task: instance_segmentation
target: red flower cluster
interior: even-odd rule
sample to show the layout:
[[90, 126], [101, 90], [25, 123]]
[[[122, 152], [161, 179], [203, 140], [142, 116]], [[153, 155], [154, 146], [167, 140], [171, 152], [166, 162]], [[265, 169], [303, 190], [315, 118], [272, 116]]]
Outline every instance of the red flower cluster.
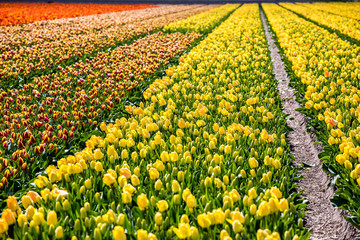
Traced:
[[18, 24], [36, 22], [34, 21], [48, 20], [64, 18], [70, 18], [74, 17], [90, 15], [99, 14], [110, 12], [115, 12], [156, 7], [156, 5], [150, 4], [83, 4], [45, 3], [0, 3], [0, 25], [13, 25]]

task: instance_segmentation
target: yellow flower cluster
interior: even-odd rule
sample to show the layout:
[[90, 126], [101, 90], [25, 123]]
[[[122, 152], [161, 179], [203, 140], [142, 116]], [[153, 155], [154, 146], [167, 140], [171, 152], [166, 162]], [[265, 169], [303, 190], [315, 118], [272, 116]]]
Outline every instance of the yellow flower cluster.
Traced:
[[[15, 198], [10, 197], [1, 221], [7, 228], [11, 225], [15, 235], [21, 237], [29, 234], [49, 238], [122, 239], [219, 239], [223, 240], [240, 239], [295, 239], [309, 237], [309, 232], [302, 227], [303, 208], [294, 204], [297, 194], [292, 194], [296, 172], [293, 168], [285, 135], [288, 131], [285, 126], [286, 115], [282, 112], [275, 79], [272, 72], [270, 56], [257, 4], [245, 4], [238, 9], [225, 21], [186, 55], [181, 58], [178, 66], [167, 69], [166, 76], [153, 82], [143, 94], [145, 101], [137, 106], [126, 106], [129, 116], [99, 125], [104, 135], [91, 137], [82, 151], [58, 160], [56, 166], [49, 166], [44, 174], [35, 179], [36, 191], [28, 192], [20, 206]], [[7, 234], [8, 229], [3, 228], [2, 237]]]
[[360, 6], [359, 2], [314, 2], [310, 4], [306, 3], [296, 3], [299, 5], [309, 7], [313, 9], [319, 10], [330, 13], [346, 17], [355, 19], [360, 20], [360, 11], [358, 10]]
[[193, 16], [180, 21], [174, 22], [164, 27], [164, 31], [179, 32], [191, 32], [193, 31], [202, 33], [206, 33], [212, 30], [216, 24], [217, 24], [225, 17], [237, 8], [239, 7], [239, 4], [227, 4], [216, 8]]
[[320, 10], [317, 10], [311, 7], [309, 9], [308, 5], [297, 4], [289, 3], [279, 3], [286, 8], [296, 12], [304, 16], [309, 19], [319, 23], [323, 25], [338, 31], [345, 35], [357, 40], [360, 40], [360, 24], [359, 20], [355, 19], [328, 13]]
[[287, 58], [292, 63], [292, 70], [296, 76], [292, 83], [302, 95], [304, 106], [303, 111], [312, 118], [311, 124], [318, 130], [317, 136], [324, 144], [324, 151], [321, 155], [325, 161], [324, 166], [332, 173], [340, 176], [337, 182], [337, 195], [346, 199], [344, 207], [356, 216], [353, 221], [360, 223], [356, 205], [351, 203], [359, 198], [360, 175], [360, 130], [359, 126], [360, 120], [360, 109], [359, 105], [360, 97], [359, 81], [360, 77], [360, 47], [340, 39], [336, 34], [332, 34], [320, 27], [299, 17], [293, 13], [273, 4], [262, 4], [271, 25], [277, 36], [279, 43]]

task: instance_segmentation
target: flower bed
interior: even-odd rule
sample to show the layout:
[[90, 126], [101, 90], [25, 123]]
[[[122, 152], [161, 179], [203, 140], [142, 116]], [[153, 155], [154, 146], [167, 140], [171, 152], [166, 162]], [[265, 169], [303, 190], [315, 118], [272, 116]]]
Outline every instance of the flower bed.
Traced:
[[305, 106], [299, 110], [309, 117], [309, 124], [317, 130], [317, 135], [323, 146], [323, 151], [319, 156], [324, 160], [323, 165], [326, 170], [335, 177], [336, 187], [336, 194], [332, 201], [337, 206], [345, 209], [353, 216], [345, 218], [357, 227], [360, 228], [360, 222], [358, 210], [360, 206], [356, 200], [360, 197], [360, 172], [359, 155], [360, 149], [359, 126], [359, 83], [360, 47], [342, 40], [337, 35], [299, 17], [293, 13], [275, 5], [262, 4], [273, 30], [276, 34], [280, 46], [286, 57], [289, 72], [292, 72], [292, 84], [299, 93], [298, 100]]
[[33, 189], [20, 199], [8, 198], [8, 208], [4, 210], [1, 222], [4, 235], [8, 234], [17, 238], [29, 235], [47, 238], [76, 238], [86, 236], [96, 239], [191, 239], [296, 239], [309, 237], [309, 232], [303, 228], [302, 218], [304, 203], [297, 203], [296, 197], [300, 194], [293, 191], [296, 172], [292, 165], [285, 136], [288, 131], [285, 122], [287, 117], [281, 110], [281, 105], [272, 71], [268, 49], [257, 4], [243, 5], [188, 54], [181, 58], [178, 66], [167, 69], [166, 76], [157, 80], [143, 93], [145, 101], [137, 106], [127, 106], [126, 110], [131, 116], [118, 119], [112, 123], [102, 123], [100, 127], [104, 134], [90, 137], [82, 151], [58, 160], [56, 164], [46, 168], [46, 174], [36, 177]]

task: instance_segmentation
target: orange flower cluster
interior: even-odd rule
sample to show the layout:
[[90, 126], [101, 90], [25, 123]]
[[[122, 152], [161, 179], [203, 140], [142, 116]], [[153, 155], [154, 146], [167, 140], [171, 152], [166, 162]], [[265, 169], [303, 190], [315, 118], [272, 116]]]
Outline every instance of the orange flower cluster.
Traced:
[[43, 75], [46, 70], [55, 65], [69, 65], [67, 62], [76, 57], [80, 58], [97, 50], [101, 50], [138, 36], [160, 28], [174, 21], [188, 17], [214, 7], [212, 6], [205, 6], [189, 9], [189, 6], [167, 6], [163, 7], [123, 13], [112, 13], [99, 16], [89, 16], [76, 19], [66, 19], [53, 21], [44, 25], [31, 24], [23, 28], [15, 26], [5, 27], [0, 32], [0, 38], [5, 39], [4, 43], [0, 43], [0, 71], [1, 85], [6, 86], [13, 83], [9, 80], [17, 79], [20, 76], [37, 75]]
[[0, 136], [2, 149], [0, 153], [1, 162], [0, 167], [2, 181], [0, 185], [1, 190], [13, 176], [22, 176], [32, 170], [28, 164], [33, 162], [32, 166], [38, 167], [40, 162], [47, 164], [49, 154], [55, 154], [61, 149], [75, 136], [81, 137], [84, 132], [95, 129], [98, 121], [116, 111], [123, 111], [121, 102], [124, 96], [135, 87], [147, 76], [155, 72], [161, 65], [166, 63], [178, 53], [186, 49], [196, 38], [201, 36], [197, 33], [185, 34], [177, 33], [169, 34], [157, 33], [138, 40], [131, 45], [119, 47], [108, 53], [101, 52], [92, 60], [81, 61], [71, 66], [62, 69], [58, 73], [35, 78], [34, 83], [26, 85], [21, 89], [7, 90], [0, 90], [0, 113], [2, 117], [0, 121]]
[[150, 4], [83, 4], [45, 3], [0, 3], [0, 25], [13, 25], [18, 24], [36, 22], [34, 21], [48, 20], [64, 18], [68, 18], [112, 12], [117, 12], [122, 11], [139, 9], [150, 8], [156, 7], [156, 5]]

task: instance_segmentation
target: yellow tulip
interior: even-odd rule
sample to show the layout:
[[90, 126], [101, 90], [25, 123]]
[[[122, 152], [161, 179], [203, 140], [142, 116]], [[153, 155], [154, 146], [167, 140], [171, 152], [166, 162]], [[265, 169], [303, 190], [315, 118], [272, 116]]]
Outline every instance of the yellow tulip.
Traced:
[[146, 195], [142, 193], [143, 194], [140, 194], [137, 198], [137, 203], [140, 209], [140, 210], [144, 211], [149, 205], [149, 201]]
[[191, 208], [195, 208], [197, 205], [196, 199], [191, 193], [191, 195], [187, 197], [186, 202], [188, 207]]
[[256, 199], [257, 195], [256, 189], [254, 187], [252, 188], [248, 191], [248, 194], [251, 199]]
[[181, 187], [178, 181], [177, 180], [173, 180], [172, 183], [172, 191], [175, 193], [179, 192], [181, 189]]
[[16, 221], [15, 217], [13, 213], [10, 209], [5, 209], [2, 213], [2, 214], [1, 218], [8, 224], [6, 225], [11, 225], [15, 223]]
[[22, 214], [19, 214], [17, 221], [19, 226], [22, 227], [28, 222], [27, 219], [26, 215], [25, 215], [21, 213]]
[[33, 220], [36, 226], [42, 225], [41, 226], [45, 224], [45, 221], [43, 213], [39, 212], [35, 212], [35, 214], [33, 216]]
[[104, 155], [100, 149], [99, 148], [95, 150], [94, 155], [95, 160], [99, 160], [103, 158], [104, 156]]
[[52, 225], [56, 226], [58, 221], [57, 219], [57, 215], [55, 211], [49, 211], [47, 215], [47, 223], [49, 226]]
[[162, 214], [159, 212], [158, 211], [155, 215], [155, 224], [159, 226], [161, 225], [163, 221]]
[[62, 226], [58, 226], [55, 231], [55, 238], [58, 239], [62, 239], [64, 236], [64, 234]]
[[250, 158], [249, 160], [249, 164], [250, 168], [252, 168], [253, 169], [258, 167], [259, 165], [258, 161], [254, 158]]
[[15, 212], [20, 208], [16, 199], [14, 196], [9, 196], [7, 200], [7, 205], [10, 210], [14, 212]]
[[146, 230], [140, 229], [138, 230], [137, 231], [137, 240], [148, 240], [148, 232]]
[[211, 221], [207, 215], [207, 214], [204, 213], [197, 216], [198, 225], [199, 224], [202, 228], [206, 228], [210, 227], [211, 223]]
[[263, 217], [269, 215], [270, 213], [270, 208], [268, 202], [264, 201], [260, 203], [259, 207], [257, 212], [259, 216]]
[[148, 240], [157, 240], [157, 238], [155, 234], [151, 233], [149, 233], [148, 236]]
[[191, 235], [190, 225], [187, 223], [180, 223], [178, 227], [179, 228], [173, 228], [174, 233], [176, 234], [178, 238], [183, 239], [189, 238]]
[[115, 182], [116, 184], [116, 178], [114, 178], [111, 174], [107, 173], [109, 174], [105, 174], [103, 178], [103, 182], [107, 185], [110, 186], [114, 184]]
[[178, 122], [178, 123], [179, 128], [183, 128], [181, 129], [185, 128], [186, 125], [184, 119], [181, 118]]
[[108, 147], [107, 151], [107, 155], [109, 156], [113, 156], [115, 158], [113, 159], [118, 159], [119, 157], [117, 151], [116, 151], [114, 146], [112, 145]]
[[214, 224], [222, 224], [225, 220], [225, 214], [221, 208], [217, 209], [213, 211], [214, 220]]
[[150, 178], [153, 180], [155, 180], [159, 178], [159, 173], [157, 169], [155, 168], [150, 168], [149, 173]]
[[127, 192], [123, 192], [122, 195], [122, 202], [125, 204], [127, 204], [131, 202], [132, 200], [131, 194]]
[[280, 207], [280, 211], [283, 212], [284, 212], [284, 211], [289, 209], [289, 205], [287, 199], [283, 199], [285, 198], [281, 199], [280, 204], [279, 202]]
[[125, 240], [127, 239], [124, 228], [121, 226], [115, 226], [113, 230], [112, 231], [113, 236], [115, 240]]
[[0, 219], [0, 235], [2, 235], [8, 231], [8, 225], [6, 221], [2, 219]]
[[282, 196], [282, 193], [280, 191], [277, 187], [273, 187], [270, 189], [271, 193], [272, 196], [278, 198], [279, 200]]
[[232, 228], [234, 233], [238, 233], [242, 231], [243, 229], [243, 225], [241, 224], [239, 220], [235, 219], [232, 224]]
[[169, 206], [168, 207], [168, 203], [164, 200], [162, 200], [157, 203], [157, 207], [158, 207], [160, 212], [163, 212], [167, 210]]
[[96, 162], [95, 166], [95, 170], [98, 172], [102, 172], [103, 170], [103, 166], [101, 162]]

